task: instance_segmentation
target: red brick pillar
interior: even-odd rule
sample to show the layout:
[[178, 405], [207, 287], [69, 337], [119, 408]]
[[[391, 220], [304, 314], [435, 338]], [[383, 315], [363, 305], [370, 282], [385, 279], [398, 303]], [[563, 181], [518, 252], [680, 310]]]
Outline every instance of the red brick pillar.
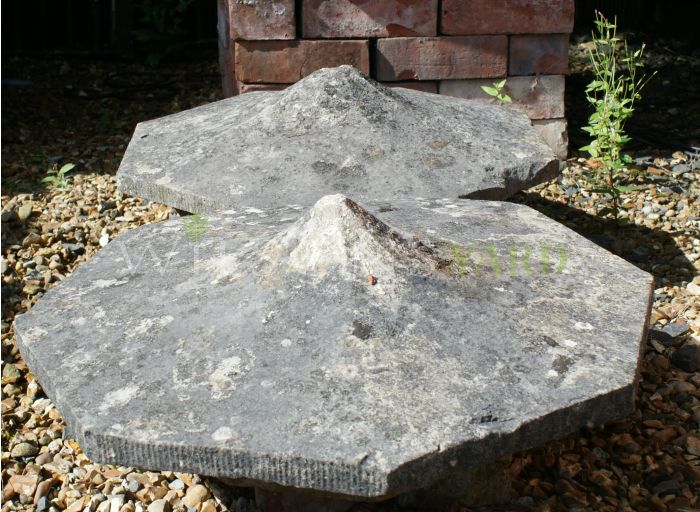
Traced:
[[512, 97], [514, 106], [528, 114], [539, 131], [563, 157], [566, 150], [566, 124], [564, 112], [564, 75], [567, 71], [568, 36], [573, 27], [574, 0], [422, 0], [219, 0], [219, 37], [220, 60], [226, 95], [269, 89], [281, 89], [320, 68], [349, 64], [390, 86], [398, 86], [466, 98], [493, 101], [480, 87], [506, 77], [506, 92]]

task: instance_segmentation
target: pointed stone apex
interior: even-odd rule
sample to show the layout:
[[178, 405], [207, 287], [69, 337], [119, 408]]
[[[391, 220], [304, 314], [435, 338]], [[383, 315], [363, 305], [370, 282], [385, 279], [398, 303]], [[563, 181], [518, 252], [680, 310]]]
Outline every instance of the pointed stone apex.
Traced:
[[390, 94], [393, 90], [366, 76], [354, 67], [345, 65], [334, 68], [324, 68], [317, 70], [285, 90], [282, 96], [296, 96], [300, 97], [313, 94], [322, 94], [342, 98], [351, 93], [361, 96], [367, 94]]
[[336, 194], [322, 197], [312, 208], [286, 230], [267, 243], [262, 260], [271, 265], [270, 272], [277, 275], [295, 272], [321, 277], [335, 269], [345, 278], [355, 278], [380, 273], [386, 281], [395, 275], [395, 269], [402, 264], [399, 252], [404, 252], [405, 240], [387, 225], [378, 219], [371, 213], [344, 195]]
[[406, 109], [407, 101], [393, 90], [366, 76], [352, 66], [345, 65], [335, 68], [323, 68], [309, 75], [286, 89], [273, 99], [267, 107], [251, 119], [249, 126], [254, 127], [261, 127], [272, 135], [288, 129], [293, 133], [318, 131], [325, 132], [347, 125], [368, 129], [386, 119], [389, 112], [397, 113]]

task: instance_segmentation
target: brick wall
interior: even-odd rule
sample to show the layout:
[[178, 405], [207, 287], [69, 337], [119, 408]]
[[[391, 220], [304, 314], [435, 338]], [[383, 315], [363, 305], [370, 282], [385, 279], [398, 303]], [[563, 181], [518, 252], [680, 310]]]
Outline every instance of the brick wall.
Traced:
[[279, 90], [320, 68], [349, 64], [387, 85], [412, 88], [434, 93], [492, 101], [480, 87], [507, 76], [506, 92], [512, 97], [514, 106], [527, 113], [538, 130], [563, 157], [566, 151], [566, 124], [564, 116], [564, 75], [567, 70], [568, 36], [574, 25], [574, 0], [219, 0], [219, 45], [224, 91], [227, 96], [259, 90]]

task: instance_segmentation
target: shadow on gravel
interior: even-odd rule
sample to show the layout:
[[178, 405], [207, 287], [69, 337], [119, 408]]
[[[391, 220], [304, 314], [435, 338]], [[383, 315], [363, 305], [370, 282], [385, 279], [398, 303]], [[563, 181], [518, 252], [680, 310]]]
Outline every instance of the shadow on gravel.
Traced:
[[681, 286], [683, 281], [690, 281], [697, 275], [697, 271], [678, 246], [669, 232], [652, 229], [634, 224], [620, 226], [610, 219], [604, 219], [596, 217], [562, 203], [548, 200], [535, 193], [522, 192], [512, 197], [510, 201], [527, 205], [570, 228], [582, 236], [640, 268], [652, 274], [655, 279], [655, 286]]

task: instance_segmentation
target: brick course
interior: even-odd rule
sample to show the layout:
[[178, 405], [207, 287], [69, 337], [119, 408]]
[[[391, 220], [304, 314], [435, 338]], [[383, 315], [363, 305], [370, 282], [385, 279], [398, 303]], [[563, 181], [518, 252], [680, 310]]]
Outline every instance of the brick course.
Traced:
[[[504, 90], [512, 99], [514, 107], [523, 111], [532, 119], [564, 118], [564, 89], [565, 81], [562, 75], [556, 76], [520, 77], [508, 77]], [[499, 105], [500, 100], [489, 96], [480, 88], [484, 85], [491, 85], [494, 80], [446, 80], [440, 82], [439, 93], [467, 99], [478, 99]]]
[[239, 81], [249, 83], [288, 84], [293, 83], [322, 67], [334, 67], [345, 64], [352, 65], [364, 73], [369, 75], [369, 53], [367, 41], [353, 40], [340, 41], [336, 40], [296, 40], [294, 41], [238, 41], [235, 46], [236, 74]]
[[437, 35], [438, 7], [438, 0], [302, 0], [303, 38], [353, 38], [416, 36], [433, 36]]
[[377, 43], [376, 65], [377, 69], [377, 79], [385, 81], [455, 79], [481, 77], [495, 77], [506, 76], [508, 44], [507, 36], [472, 36], [468, 37], [405, 38], [380, 39]]
[[568, 70], [568, 34], [556, 34], [554, 35], [515, 35], [510, 37], [509, 60], [509, 75], [556, 74], [565, 74]]
[[276, 40], [280, 39], [287, 40], [296, 38], [295, 0], [227, 0], [229, 11], [230, 34], [231, 40]]
[[574, 14], [574, 0], [442, 0], [441, 33], [451, 35], [496, 34], [569, 33], [573, 30]]

